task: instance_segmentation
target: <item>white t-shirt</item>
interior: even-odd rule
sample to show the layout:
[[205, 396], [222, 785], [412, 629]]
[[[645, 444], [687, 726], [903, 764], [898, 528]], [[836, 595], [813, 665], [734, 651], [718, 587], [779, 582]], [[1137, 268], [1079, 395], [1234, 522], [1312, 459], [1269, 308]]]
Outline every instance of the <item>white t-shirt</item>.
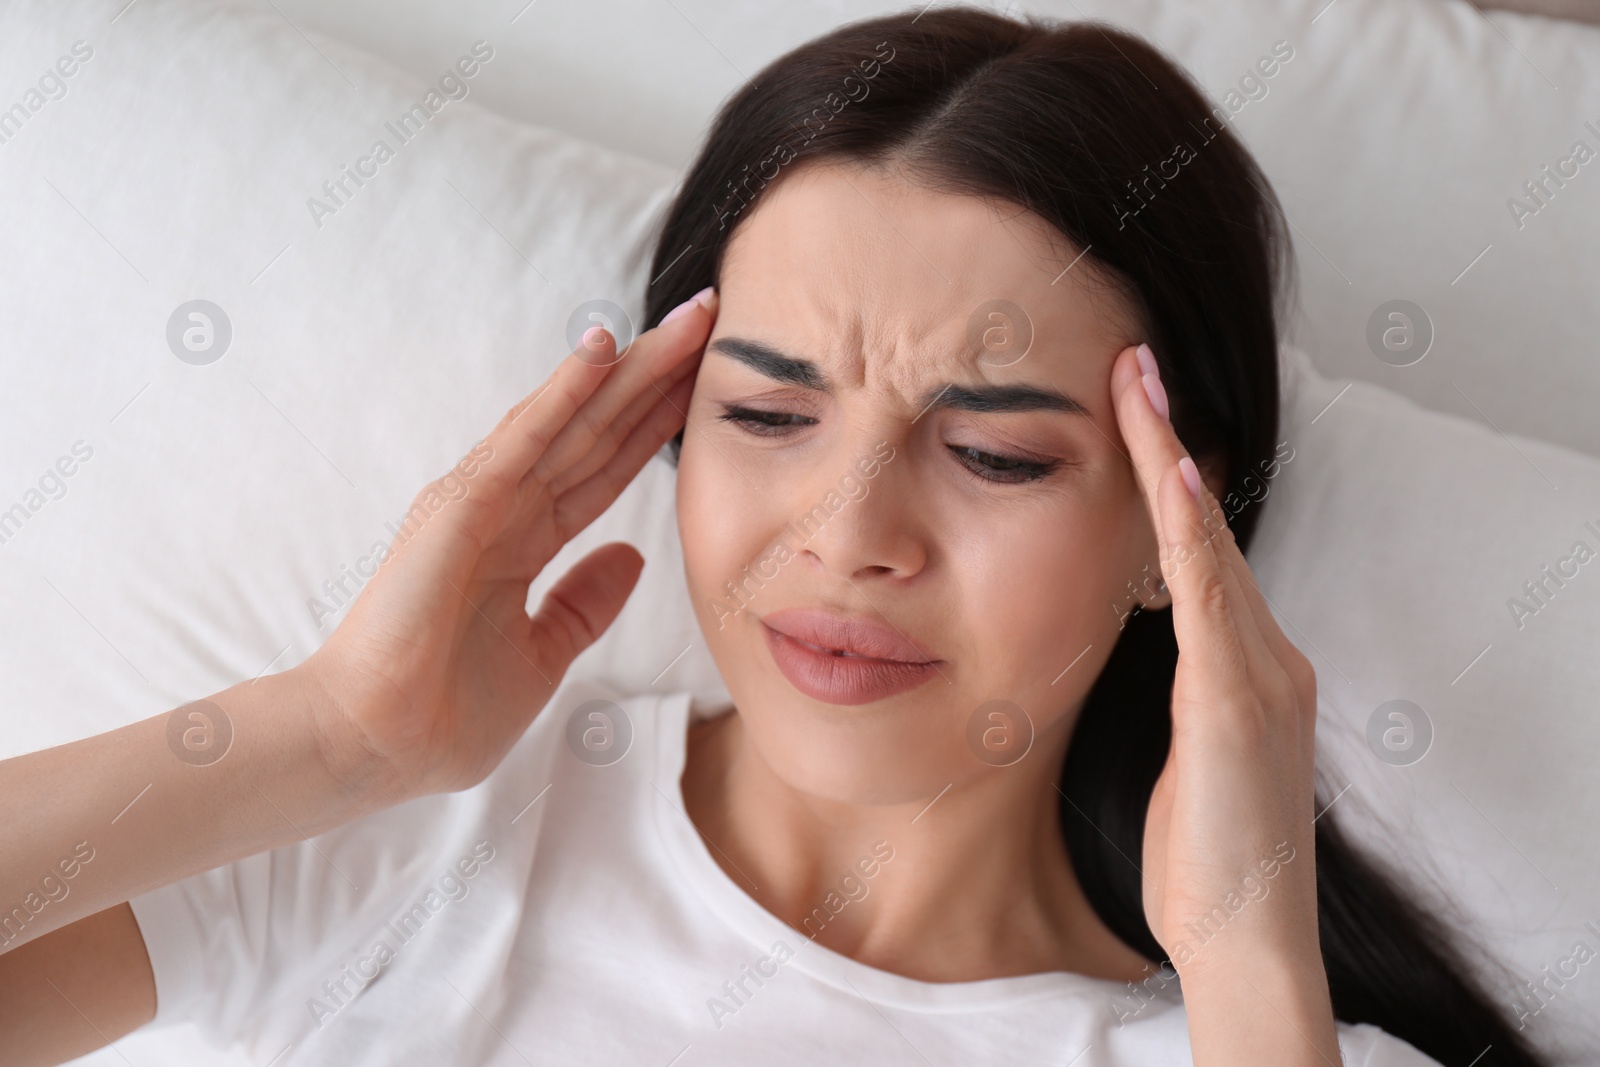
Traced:
[[[686, 814], [680, 786], [691, 714], [690, 694], [621, 696], [589, 682], [567, 680], [495, 772], [472, 790], [420, 798], [301, 841], [191, 877], [130, 901], [151, 958], [159, 1002], [154, 1026], [192, 1020], [217, 1045], [238, 1040], [258, 1064], [429, 1065], [627, 1064], [684, 1067], [737, 1064], [1048, 1064], [1077, 1067], [1191, 1065], [1185, 1015], [1176, 980], [1131, 985], [1063, 972], [934, 984], [875, 969], [833, 951], [771, 915], [722, 870]], [[1437, 1067], [1436, 1062], [1375, 1027], [1339, 1025], [1345, 1067]], [[869, 861], [850, 895], [870, 892]], [[850, 905], [837, 893], [826, 904], [831, 913]]]

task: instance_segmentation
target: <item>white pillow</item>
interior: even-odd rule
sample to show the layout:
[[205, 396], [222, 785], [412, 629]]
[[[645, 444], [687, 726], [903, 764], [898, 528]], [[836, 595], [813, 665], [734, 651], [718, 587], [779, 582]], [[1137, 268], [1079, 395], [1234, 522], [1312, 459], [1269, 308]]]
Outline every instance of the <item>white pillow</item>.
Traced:
[[[1600, 455], [1600, 424], [1589, 408], [1600, 391], [1600, 302], [1592, 294], [1600, 269], [1600, 157], [1586, 164], [1520, 227], [1507, 205], [1548, 163], [1553, 169], [1579, 139], [1600, 153], [1594, 86], [1600, 82], [1600, 27], [1501, 11], [1483, 13], [1464, 0], [1008, 0], [989, 7], [1069, 19], [1098, 18], [1144, 35], [1183, 64], [1228, 114], [1282, 196], [1305, 276], [1304, 313], [1294, 335], [1327, 376], [1373, 381], [1424, 404]], [[847, 20], [924, 6], [923, 0], [791, 0], [782, 4], [713, 0], [668, 4], [615, 0], [510, 7], [498, 26], [474, 5], [442, 5], [430, 0], [385, 0], [379, 19], [370, 0], [248, 0], [271, 14], [278, 7], [303, 26], [318, 26], [432, 77], [440, 41], [489, 31], [512, 60], [486, 80], [484, 96], [506, 114], [563, 129], [679, 168], [688, 164], [716, 106], [771, 58]], [[1413, 367], [1397, 368], [1378, 361], [1365, 340], [1369, 317], [1396, 298], [1416, 302], [1427, 312], [1437, 337], [1430, 353]], [[1241, 90], [1239, 82], [1281, 39], [1295, 54], [1271, 76]], [[604, 41], [605, 77], [592, 77], [592, 51], [574, 43]]]
[[[29, 2], [0, 8], [0, 67], [39, 74], [84, 44], [64, 96], [46, 102], [1, 146], [0, 189], [11, 207], [0, 264], [0, 309], [9, 386], [0, 397], [0, 511], [20, 505], [0, 531], [0, 579], [10, 605], [0, 656], [19, 689], [3, 738], [8, 753], [63, 742], [303, 659], [334, 626], [307, 601], [340, 606], [324, 585], [357, 568], [424, 482], [447, 469], [569, 351], [568, 318], [589, 300], [608, 299], [639, 314], [648, 249], [640, 244], [675, 180], [669, 171], [547, 130], [514, 124], [438, 93], [439, 110], [404, 144], [391, 129], [430, 89], [330, 40], [311, 45], [281, 19], [224, 4], [145, 0], [109, 26], [103, 4]], [[232, 327], [227, 350], [206, 366], [182, 361], [168, 344], [169, 316], [195, 298], [221, 306]], [[328, 214], [307, 203], [335, 204], [322, 185], [359, 166], [379, 139], [395, 152]], [[652, 548], [641, 599], [672, 564]], [[456, 54], [472, 58], [474, 39], [461, 40]], [[478, 78], [502, 59], [476, 61]], [[687, 656], [663, 686], [697, 662]]]
[[[0, 587], [8, 607], [0, 665], [10, 686], [0, 757], [47, 746], [136, 720], [307, 656], [331, 629], [307, 604], [387, 536], [417, 488], [457, 459], [568, 350], [567, 319], [587, 301], [608, 298], [638, 316], [651, 231], [677, 177], [672, 171], [449, 100], [318, 225], [308, 204], [430, 88], [334, 41], [301, 35], [278, 16], [193, 0], [143, 0], [110, 23], [103, 5], [23, 0], [0, 8], [0, 69], [45, 73], [81, 39], [91, 51], [0, 147], [0, 191], [12, 208], [0, 260], [0, 340], [9, 388], [0, 393], [0, 511], [23, 507], [0, 543]], [[1301, 354], [1286, 349], [1286, 438], [1296, 455], [1274, 478], [1253, 561], [1289, 632], [1317, 664], [1326, 711], [1325, 745], [1342, 817], [1369, 841], [1398, 828], [1409, 873], [1440, 872], [1503, 954], [1529, 975], [1564, 956], [1600, 896], [1587, 824], [1596, 811], [1592, 721], [1580, 711], [1600, 680], [1592, 645], [1600, 617], [1588, 567], [1517, 631], [1503, 603], [1579, 538], [1600, 494], [1600, 463], [1417, 408], [1380, 388], [1321, 380]], [[673, 470], [657, 459], [614, 507], [551, 565], [532, 597], [593, 544], [626, 537], [647, 556], [640, 587], [613, 628], [573, 669], [629, 690], [692, 690], [704, 705], [726, 698], [688, 606], [672, 509]], [[1394, 697], [1421, 704], [1437, 732], [1428, 757], [1406, 768], [1380, 762], [1363, 738], [1372, 709]], [[232, 325], [228, 351], [205, 366], [182, 361], [167, 340], [173, 311], [195, 298], [221, 305]], [[1600, 1004], [1600, 983], [1579, 980], [1530, 1024], [1540, 1040], [1574, 1037]], [[140, 1062], [188, 1062], [179, 1036], [139, 1034]], [[471, 56], [476, 37], [462, 36], [452, 56]], [[508, 58], [497, 49], [474, 77]]]
[[[1593, 770], [1600, 732], [1594, 704], [1600, 672], [1600, 461], [1557, 445], [1498, 433], [1473, 421], [1426, 410], [1379, 386], [1320, 377], [1303, 350], [1284, 347], [1285, 406], [1282, 436], [1295, 453], [1270, 483], [1249, 561], [1282, 627], [1315, 665], [1319, 687], [1319, 760], [1326, 799], [1347, 828], [1440, 908], [1461, 904], [1469, 927], [1520, 980], [1542, 981], [1542, 968], [1571, 973], [1574, 942], [1600, 943], [1584, 924], [1600, 919], [1600, 873], [1592, 829], [1600, 818], [1600, 776]], [[1589, 1062], [1600, 1043], [1600, 987], [1583, 969], [1526, 1022], [1533, 1041], [1588, 1051], [1571, 1062]], [[1489, 968], [1491, 988], [1508, 1011], [1540, 1004]], [[1543, 582], [1550, 592], [1529, 596], [1528, 584]]]
[[[1371, 381], [1432, 408], [1600, 455], [1600, 422], [1592, 412], [1600, 391], [1600, 299], [1600, 114], [1594, 90], [1600, 82], [1600, 27], [1506, 12], [1483, 12], [1464, 0], [1133, 0], [1023, 0], [1028, 10], [1067, 18], [1100, 17], [1146, 36], [1185, 66], [1232, 122], [1273, 183], [1291, 225], [1303, 282], [1303, 308], [1292, 334], [1326, 376]], [[1370, 323], [1396, 299], [1420, 305], [1434, 333], [1431, 350], [1412, 366], [1395, 366], [1423, 350], [1381, 360], [1368, 342]], [[1593, 155], [1530, 216], [1512, 212], [1512, 200], [1538, 206], [1522, 187], [1570, 155], [1581, 140]], [[1264, 78], [1255, 64], [1282, 40], [1295, 56]]]
[[[568, 352], [568, 317], [588, 300], [609, 299], [638, 314], [645, 277], [643, 237], [675, 178], [667, 169], [478, 110], [470, 88], [503, 58], [462, 38], [453, 50], [476, 75], [446, 84], [458, 101], [334, 41], [304, 39], [281, 18], [224, 4], [145, 0], [115, 18], [103, 3], [24, 1], [0, 6], [0, 66], [23, 111], [0, 129], [0, 195], [9, 207], [0, 245], [0, 595], [6, 605], [0, 663], [9, 691], [0, 723], [0, 758], [105, 731], [306, 657], [334, 627], [307, 603], [360, 563], [421, 486], [454, 462]], [[249, 1062], [240, 1054], [222, 1058], [186, 1027], [135, 1034], [118, 1045], [140, 1063]], [[651, 545], [632, 614], [613, 634], [651, 632], [681, 575], [669, 553]], [[169, 343], [169, 317], [196, 298], [221, 306], [232, 329], [227, 348], [198, 353]], [[670, 504], [671, 469], [662, 461], [624, 497], [628, 528], [666, 534], [662, 508]], [[404, 144], [390, 128], [418, 102], [437, 107]], [[370, 174], [336, 203], [321, 188], [350, 165]], [[691, 652], [660, 683], [680, 688], [688, 671], [716, 672]], [[387, 162], [359, 162], [381, 138], [395, 151]], [[311, 197], [338, 207], [332, 215], [307, 208]], [[123, 1063], [109, 1048], [87, 1062]]]

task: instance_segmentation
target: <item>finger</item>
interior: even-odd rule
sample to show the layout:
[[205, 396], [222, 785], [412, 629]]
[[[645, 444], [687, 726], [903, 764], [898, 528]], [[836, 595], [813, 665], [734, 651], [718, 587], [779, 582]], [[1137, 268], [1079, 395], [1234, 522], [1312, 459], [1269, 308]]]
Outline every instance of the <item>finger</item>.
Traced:
[[547, 495], [525, 495], [504, 525], [503, 531], [484, 551], [479, 565], [480, 573], [508, 581], [531, 582], [557, 553], [615, 501], [643, 466], [680, 427], [695, 378], [685, 377], [666, 398], [657, 394], [657, 405], [638, 425], [601, 470], [553, 499]]
[[[715, 290], [693, 297], [676, 316], [639, 336], [619, 359], [618, 368], [576, 411], [524, 476], [524, 488], [575, 482], [571, 470], [586, 463], [597, 466], [593, 453], [605, 440], [612, 423], [642, 400], [637, 412], [647, 411], [660, 391], [699, 361], [716, 315]], [[603, 361], [609, 357], [609, 347], [591, 348], [592, 358]], [[615, 345], [608, 333], [608, 345]]]
[[1206, 517], [1178, 467], [1180, 459], [1193, 463], [1164, 412], [1154, 406], [1166, 399], [1157, 379], [1150, 388], [1144, 382], [1158, 377], [1143, 371], [1137, 346], [1122, 350], [1113, 366], [1112, 385], [1118, 424], [1134, 463], [1160, 547], [1160, 569], [1173, 598], [1173, 617], [1181, 654], [1219, 670], [1226, 685], [1241, 687], [1251, 686], [1250, 658], [1266, 654], [1245, 601], [1233, 586], [1213, 544], [1217, 535], [1207, 527]]
[[[1189, 455], [1165, 414], [1154, 407], [1158, 401], [1165, 403], [1164, 389], [1159, 385], [1159, 374], [1147, 375], [1137, 345], [1124, 350], [1113, 365], [1112, 384], [1119, 426], [1130, 451], [1155, 526], [1164, 571], [1174, 557], [1172, 527], [1160, 520], [1159, 487], [1163, 476]], [[1225, 559], [1222, 549], [1233, 541], [1226, 517], [1202, 482], [1203, 499], [1210, 503], [1204, 508], [1192, 500], [1187, 512], [1191, 526], [1185, 533], [1188, 543], [1207, 542], [1218, 562], [1218, 578], [1232, 604], [1241, 647], [1248, 662], [1259, 662], [1261, 657], [1272, 657], [1235, 568], [1220, 561]], [[1143, 355], [1154, 360], [1147, 346]], [[1147, 376], [1156, 380], [1147, 388]]]
[[[1220, 556], [1236, 575], [1244, 598], [1250, 605], [1260, 631], [1277, 652], [1285, 647], [1293, 645], [1283, 633], [1269, 604], [1260, 588], [1259, 584], [1230, 527], [1224, 520], [1221, 524], [1224, 534], [1216, 546]], [[1207, 512], [1224, 519], [1221, 506], [1207, 485], [1204, 489]]]
[[[652, 362], [647, 358], [628, 361], [614, 355], [615, 338], [600, 326], [585, 333], [583, 343], [562, 362], [542, 386], [515, 404], [485, 440], [492, 450], [489, 459], [483, 463], [492, 492], [484, 493], [484, 502], [503, 507], [507, 502], [508, 492], [520, 489], [525, 477], [572, 421], [574, 415], [599, 389], [620, 363], [631, 367]], [[704, 327], [705, 307], [691, 307], [688, 313], [647, 333], [655, 335], [639, 351], [646, 356], [663, 346], [669, 352], [660, 359], [682, 358], [694, 351], [694, 346], [684, 342], [684, 336]], [[568, 436], [563, 444], [568, 463], [581, 451], [583, 441], [602, 431], [591, 413], [586, 413], [576, 435]], [[627, 374], [636, 387], [647, 386], [649, 377]], [[561, 465], [544, 465], [547, 475], [559, 470]], [[716, 305], [713, 292], [708, 299], [713, 311]]]
[[557, 527], [564, 538], [575, 536], [615, 501], [644, 466], [685, 423], [685, 415], [694, 384], [692, 376], [680, 382], [658, 402], [606, 464], [583, 482], [568, 490], [556, 501]]
[[1209, 537], [1204, 536], [1199, 507], [1176, 463], [1160, 477], [1157, 487], [1158, 514], [1167, 531], [1168, 552], [1162, 556], [1162, 571], [1173, 597], [1173, 622], [1180, 655], [1215, 672], [1224, 688], [1239, 691], [1250, 687], [1250, 672], [1238, 625], [1238, 608], [1226, 583], [1222, 567]]
[[1201, 480], [1202, 499], [1194, 503], [1199, 522], [1191, 531], [1197, 541], [1204, 538], [1216, 560], [1219, 574], [1227, 590], [1229, 606], [1253, 683], [1258, 686], [1281, 682], [1282, 674], [1277, 655], [1267, 641], [1256, 612], [1245, 590], [1245, 586], [1254, 584], [1241, 576], [1229, 556], [1229, 551], [1243, 563], [1220, 507], [1215, 506], [1209, 487]]
[[612, 542], [598, 548], [579, 561], [546, 593], [530, 621], [529, 640], [534, 657], [556, 682], [578, 655], [595, 642], [615, 620], [636, 584], [644, 562], [637, 550], [623, 542]]
[[[697, 356], [674, 365], [668, 373], [632, 398], [626, 407], [607, 422], [600, 435], [577, 462], [566, 467], [560, 474], [544, 484], [544, 491], [550, 497], [559, 497], [573, 486], [580, 483], [606, 464], [640, 424], [660, 403], [663, 397], [670, 394], [685, 380], [692, 380], [701, 362]], [[529, 482], [530, 488], [540, 483]]]
[[1186, 452], [1174, 434], [1167, 419], [1152, 408], [1150, 399], [1142, 385], [1142, 372], [1136, 346], [1130, 346], [1121, 351], [1112, 365], [1111, 394], [1118, 429], [1126, 446], [1156, 534], [1163, 559], [1169, 551], [1160, 519], [1158, 488], [1162, 478]]
[[595, 351], [606, 352], [615, 340], [598, 326], [585, 333], [585, 343], [563, 360], [549, 378], [538, 388], [513, 405], [484, 440], [490, 454], [482, 464], [484, 490], [481, 499], [501, 510], [519, 490], [524, 477], [581, 405], [595, 391], [614, 365], [596, 358]]
[[1204, 503], [1208, 514], [1214, 516], [1213, 528], [1221, 521], [1222, 535], [1214, 539], [1214, 547], [1225, 568], [1233, 576], [1238, 595], [1249, 607], [1256, 629], [1271, 656], [1290, 679], [1295, 679], [1298, 673], [1310, 673], [1310, 664], [1295, 644], [1284, 633], [1253, 572], [1209, 487], [1203, 485]]

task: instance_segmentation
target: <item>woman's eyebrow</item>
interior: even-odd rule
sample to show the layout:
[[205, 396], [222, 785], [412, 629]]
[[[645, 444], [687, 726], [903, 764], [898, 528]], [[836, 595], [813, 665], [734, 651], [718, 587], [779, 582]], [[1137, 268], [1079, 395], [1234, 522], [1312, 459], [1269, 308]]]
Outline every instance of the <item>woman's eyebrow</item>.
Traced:
[[[924, 394], [921, 413], [935, 406], [979, 413], [1005, 413], [1040, 410], [1092, 416], [1087, 406], [1059, 390], [1030, 384], [968, 385], [947, 383], [931, 388]], [[712, 341], [707, 349], [735, 359], [761, 374], [777, 381], [829, 394], [833, 392], [832, 383], [814, 362], [787, 354], [764, 342], [724, 335]]]

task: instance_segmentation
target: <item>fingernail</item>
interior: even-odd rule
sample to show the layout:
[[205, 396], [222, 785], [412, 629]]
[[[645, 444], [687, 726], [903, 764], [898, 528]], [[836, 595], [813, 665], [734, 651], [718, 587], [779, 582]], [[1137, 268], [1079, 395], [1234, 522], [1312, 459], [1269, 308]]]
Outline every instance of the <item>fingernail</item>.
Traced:
[[713, 286], [708, 286], [673, 309], [660, 321], [664, 324], [671, 321], [688, 311], [691, 306], [697, 303], [704, 304], [706, 299], [712, 291]]
[[1191, 494], [1197, 502], [1201, 500], [1201, 479], [1196, 465], [1190, 456], [1184, 456], [1179, 461], [1178, 466], [1184, 480]]
[[1154, 373], [1146, 373], [1140, 378], [1152, 406], [1159, 415], [1170, 423], [1169, 407], [1167, 397], [1158, 375]]
[[581, 338], [581, 342], [584, 347], [594, 348], [600, 345], [605, 332], [603, 327], [597, 325], [591, 327], [585, 331]]
[[1153, 374], [1159, 377], [1159, 371], [1150, 346], [1146, 343], [1141, 343], [1136, 350], [1136, 355], [1143, 374]]

